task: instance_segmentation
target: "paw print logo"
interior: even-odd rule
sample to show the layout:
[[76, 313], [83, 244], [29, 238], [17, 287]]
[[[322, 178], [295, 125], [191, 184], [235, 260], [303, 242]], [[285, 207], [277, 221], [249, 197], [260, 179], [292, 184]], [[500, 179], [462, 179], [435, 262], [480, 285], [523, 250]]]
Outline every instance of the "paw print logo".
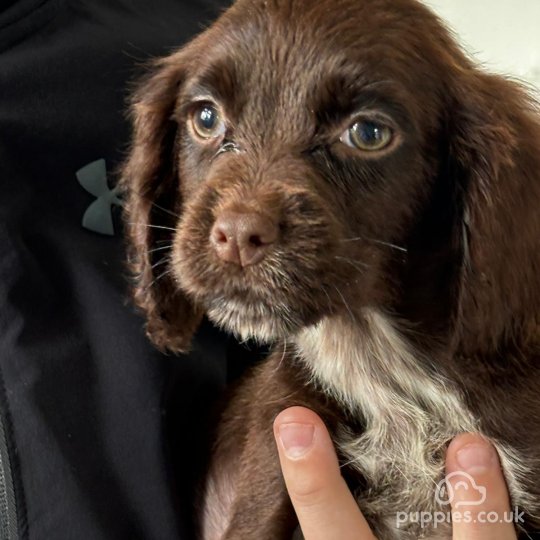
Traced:
[[436, 502], [442, 506], [448, 505], [453, 503], [459, 490], [464, 490], [468, 492], [466, 500], [459, 500], [453, 504], [454, 508], [458, 508], [462, 506], [476, 506], [482, 504], [486, 499], [487, 495], [485, 487], [477, 484], [473, 477], [465, 472], [457, 471], [449, 474], [438, 483], [436, 488], [435, 497]]
[[113, 236], [115, 234], [112, 213], [112, 206], [121, 206], [122, 202], [119, 196], [119, 191], [118, 186], [110, 190], [107, 179], [106, 163], [104, 159], [100, 159], [86, 165], [76, 172], [76, 176], [79, 183], [85, 190], [97, 199], [89, 205], [82, 218], [82, 226], [91, 231], [105, 235]]

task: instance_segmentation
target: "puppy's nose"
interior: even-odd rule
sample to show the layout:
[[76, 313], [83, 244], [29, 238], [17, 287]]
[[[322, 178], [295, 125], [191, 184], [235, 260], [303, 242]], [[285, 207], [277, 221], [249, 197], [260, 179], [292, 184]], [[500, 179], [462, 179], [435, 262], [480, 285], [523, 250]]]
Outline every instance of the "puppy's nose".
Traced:
[[270, 245], [277, 240], [278, 230], [276, 224], [270, 219], [258, 213], [252, 212], [248, 213], [227, 211], [217, 217], [210, 234], [210, 239], [218, 255], [221, 259], [244, 267], [257, 264], [263, 259]]

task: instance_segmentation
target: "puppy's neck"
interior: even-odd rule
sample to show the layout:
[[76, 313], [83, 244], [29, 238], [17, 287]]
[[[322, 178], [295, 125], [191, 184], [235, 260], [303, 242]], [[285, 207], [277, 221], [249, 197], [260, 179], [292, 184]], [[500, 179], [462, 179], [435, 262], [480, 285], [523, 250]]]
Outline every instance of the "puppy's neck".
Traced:
[[[352, 412], [364, 416], [367, 423], [393, 421], [402, 415], [411, 418], [426, 412], [432, 416], [452, 422], [448, 415], [448, 411], [464, 410], [461, 400], [453, 384], [443, 376], [427, 358], [413, 348], [388, 317], [373, 309], [366, 309], [358, 320], [353, 322], [351, 318], [329, 317], [299, 333], [295, 341], [298, 354], [308, 367], [316, 384]], [[456, 428], [463, 428], [464, 418], [456, 419]]]

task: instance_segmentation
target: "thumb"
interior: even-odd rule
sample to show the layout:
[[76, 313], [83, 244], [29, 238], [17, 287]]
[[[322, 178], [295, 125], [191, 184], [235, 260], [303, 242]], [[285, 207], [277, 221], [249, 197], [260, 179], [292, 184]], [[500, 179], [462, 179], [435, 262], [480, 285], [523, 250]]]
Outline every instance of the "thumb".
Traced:
[[458, 436], [449, 445], [446, 461], [446, 479], [452, 489], [453, 540], [513, 540], [517, 538], [513, 522], [520, 515], [511, 511], [507, 489], [496, 450], [479, 434], [466, 433]]
[[328, 538], [338, 538], [342, 540], [374, 540], [374, 536], [341, 475], [336, 454], [327, 430], [322, 421], [313, 411], [302, 407], [293, 407], [279, 413], [274, 423], [274, 431], [283, 474], [289, 495], [296, 512], [305, 540], [328, 540]]

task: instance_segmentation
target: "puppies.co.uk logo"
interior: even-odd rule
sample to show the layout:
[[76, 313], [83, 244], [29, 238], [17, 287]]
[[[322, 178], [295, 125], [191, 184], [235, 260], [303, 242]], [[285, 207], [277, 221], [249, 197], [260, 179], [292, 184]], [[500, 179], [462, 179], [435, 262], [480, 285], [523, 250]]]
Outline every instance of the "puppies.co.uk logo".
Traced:
[[[472, 476], [465, 472], [458, 471], [449, 474], [438, 483], [435, 490], [435, 506], [443, 509], [438, 511], [396, 512], [396, 528], [403, 528], [413, 524], [419, 524], [421, 528], [432, 527], [436, 529], [440, 525], [448, 523], [524, 523], [524, 513], [516, 506], [514, 510], [501, 513], [493, 511], [479, 510], [479, 508], [487, 499], [487, 487], [477, 484]], [[445, 511], [445, 506], [452, 507]]]
[[[441, 506], [452, 505], [453, 509], [467, 506], [475, 506], [483, 504], [487, 497], [487, 491], [485, 486], [477, 485], [473, 477], [465, 472], [457, 471], [449, 474], [437, 484], [435, 495], [435, 501]], [[468, 492], [465, 500], [458, 496], [460, 489]]]

